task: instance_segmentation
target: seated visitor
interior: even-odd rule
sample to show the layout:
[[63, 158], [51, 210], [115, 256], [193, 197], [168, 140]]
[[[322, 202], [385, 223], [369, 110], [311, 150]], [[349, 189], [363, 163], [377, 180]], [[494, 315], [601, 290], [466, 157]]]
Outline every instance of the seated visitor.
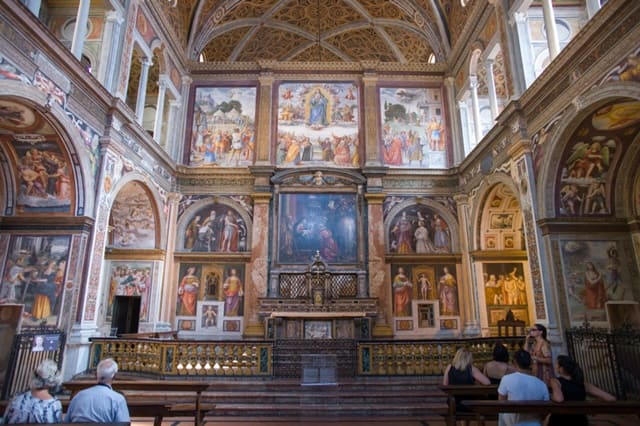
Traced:
[[113, 390], [111, 385], [118, 370], [118, 365], [113, 359], [107, 358], [99, 362], [96, 372], [98, 383], [94, 386], [83, 390], [77, 393], [70, 402], [65, 419], [68, 422], [130, 422], [130, 417], [126, 401], [123, 395]]
[[[473, 354], [466, 348], [460, 348], [455, 354], [451, 364], [449, 364], [445, 370], [443, 380], [443, 385], [472, 385], [476, 383], [484, 385], [490, 385], [490, 380], [480, 370], [473, 365]], [[462, 396], [456, 396], [456, 411], [469, 411], [468, 408], [460, 404], [460, 401], [473, 398]]]
[[[518, 350], [514, 356], [516, 372], [503, 376], [498, 387], [498, 394], [499, 400], [519, 401], [526, 400], [538, 400], [549, 401], [549, 392], [547, 387], [544, 382], [531, 374], [531, 355], [526, 350]], [[531, 414], [527, 413], [499, 413], [499, 426], [523, 425], [530, 426], [538, 426], [542, 425], [542, 420], [541, 416], [535, 413]]]
[[31, 379], [29, 391], [17, 395], [12, 399], [5, 412], [4, 419], [4, 424], [35, 423], [59, 423], [62, 419], [62, 407], [60, 401], [55, 397], [51, 395], [50, 391], [59, 387], [62, 380], [56, 364], [53, 360], [44, 360], [35, 370]]
[[[556, 402], [571, 401], [584, 401], [588, 395], [607, 401], [616, 401], [616, 397], [592, 384], [584, 382], [584, 375], [580, 366], [572, 359], [568, 356], [564, 355], [558, 355], [556, 362], [556, 366], [557, 378], [552, 378], [549, 383], [551, 390], [551, 399]], [[563, 425], [587, 426], [589, 423], [586, 415], [561, 415], [555, 414], [550, 416], [547, 425], [552, 426]]]
[[502, 343], [498, 343], [494, 346], [492, 360], [486, 363], [483, 369], [483, 374], [488, 377], [492, 384], [499, 384], [502, 377], [505, 375], [516, 371], [509, 363], [509, 356], [508, 349]]

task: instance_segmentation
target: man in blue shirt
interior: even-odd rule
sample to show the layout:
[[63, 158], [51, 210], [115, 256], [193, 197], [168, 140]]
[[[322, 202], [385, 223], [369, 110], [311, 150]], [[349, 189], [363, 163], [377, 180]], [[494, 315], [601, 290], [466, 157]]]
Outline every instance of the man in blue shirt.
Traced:
[[70, 402], [65, 419], [66, 422], [130, 422], [130, 416], [126, 401], [123, 395], [111, 389], [112, 382], [118, 370], [118, 365], [113, 359], [107, 358], [99, 362], [96, 373], [98, 384], [77, 393]]

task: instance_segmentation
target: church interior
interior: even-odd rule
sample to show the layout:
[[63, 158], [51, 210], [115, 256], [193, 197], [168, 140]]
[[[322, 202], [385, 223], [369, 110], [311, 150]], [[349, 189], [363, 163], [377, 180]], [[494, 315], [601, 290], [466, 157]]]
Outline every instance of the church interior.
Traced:
[[479, 353], [498, 338], [521, 343], [529, 326], [544, 324], [555, 355], [568, 352], [567, 330], [579, 327], [640, 329], [640, 4], [635, 0], [79, 0], [4, 0], [0, 5], [0, 307], [3, 325], [19, 323], [22, 331], [55, 329], [64, 334], [64, 374], [67, 379], [96, 365], [100, 357], [113, 356], [125, 371], [175, 377], [220, 375], [300, 377], [303, 372], [286, 354], [303, 353], [310, 365], [337, 362], [337, 375], [440, 375], [460, 343], [474, 345]]

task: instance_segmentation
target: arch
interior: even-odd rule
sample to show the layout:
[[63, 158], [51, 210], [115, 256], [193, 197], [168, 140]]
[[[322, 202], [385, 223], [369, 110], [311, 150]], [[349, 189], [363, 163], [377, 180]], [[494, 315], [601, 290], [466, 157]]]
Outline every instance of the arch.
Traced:
[[509, 189], [517, 200], [522, 211], [522, 203], [520, 199], [520, 193], [516, 185], [510, 176], [504, 173], [496, 173], [486, 177], [478, 188], [476, 200], [479, 200], [473, 206], [470, 217], [471, 232], [472, 238], [470, 244], [469, 251], [483, 250], [482, 237], [482, 224], [483, 214], [485, 210], [485, 206], [489, 200], [489, 198], [494, 190], [499, 185], [503, 185]]
[[[67, 111], [55, 101], [50, 101], [45, 93], [32, 86], [19, 82], [4, 80], [0, 80], [0, 96], [7, 97], [20, 101], [37, 109], [60, 137], [62, 143], [70, 156], [74, 156], [78, 164], [73, 167], [76, 197], [75, 215], [92, 215], [94, 211], [95, 200], [93, 194], [95, 194], [95, 171], [98, 164], [92, 164], [92, 156], [77, 154], [94, 148], [89, 146], [95, 142], [84, 139], [89, 137], [88, 132], [83, 136], [77, 126], [73, 122]], [[14, 186], [8, 186], [13, 182], [4, 182], [7, 190], [7, 198], [15, 199]]]
[[[391, 251], [391, 242], [389, 238], [392, 229], [392, 225], [395, 225], [397, 219], [402, 213], [406, 209], [413, 206], [425, 206], [441, 217], [445, 222], [449, 230], [449, 236], [451, 245], [449, 253], [456, 253], [460, 251], [459, 236], [459, 225], [456, 217], [441, 204], [428, 198], [417, 197], [413, 199], [408, 199], [398, 204], [391, 209], [387, 215], [384, 226], [385, 244], [385, 249], [389, 254]], [[427, 254], [436, 254], [435, 250], [433, 253], [424, 253]], [[433, 235], [430, 237], [433, 239]]]
[[547, 149], [540, 162], [541, 167], [536, 178], [538, 182], [536, 196], [538, 203], [537, 207], [539, 219], [556, 217], [557, 208], [555, 195], [559, 189], [559, 184], [556, 179], [562, 166], [559, 162], [562, 157], [566, 147], [566, 143], [571, 137], [582, 122], [598, 108], [611, 101], [625, 98], [629, 99], [640, 100], [640, 87], [637, 83], [629, 82], [610, 82], [591, 90], [575, 99], [562, 115], [554, 129], [548, 134]]
[[[113, 198], [109, 216], [110, 235], [109, 242], [111, 246], [124, 249], [152, 249], [159, 248], [158, 217], [158, 210], [148, 186], [139, 180], [130, 180], [127, 184], [122, 186]], [[146, 199], [141, 199], [142, 195]]]
[[[237, 250], [237, 252], [250, 251], [252, 237], [251, 233], [252, 225], [252, 219], [247, 211], [238, 202], [226, 197], [213, 196], [205, 198], [194, 203], [187, 209], [178, 220], [177, 225], [176, 251], [184, 251], [187, 237], [187, 232], [188, 228], [201, 210], [209, 207], [213, 210], [213, 206], [221, 206], [230, 209], [243, 220], [246, 227], [246, 241], [244, 244], [245, 250]], [[206, 250], [206, 252], [214, 252], [214, 250]], [[221, 215], [216, 217], [219, 219], [224, 216]], [[206, 218], [202, 218], [203, 223]]]
[[167, 238], [166, 218], [164, 216], [163, 209], [158, 207], [163, 205], [163, 198], [154, 185], [149, 185], [149, 177], [136, 172], [131, 172], [122, 177], [119, 181], [116, 182], [112, 189], [108, 199], [109, 217], [107, 220], [110, 220], [113, 204], [120, 193], [127, 185], [133, 182], [139, 182], [149, 197], [154, 211], [156, 231], [155, 248], [162, 247], [166, 244]]

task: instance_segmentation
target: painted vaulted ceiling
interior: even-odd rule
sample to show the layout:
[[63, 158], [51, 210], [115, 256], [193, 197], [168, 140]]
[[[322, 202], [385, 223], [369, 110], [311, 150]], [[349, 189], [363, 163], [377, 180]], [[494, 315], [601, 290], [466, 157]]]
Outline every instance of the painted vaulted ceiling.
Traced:
[[163, 16], [177, 42], [184, 48], [189, 58], [196, 60], [202, 56], [205, 62], [234, 62], [263, 60], [286, 61], [336, 61], [340, 62], [363, 61], [375, 61], [405, 63], [427, 63], [431, 55], [439, 62], [444, 62], [476, 0], [359, 0], [155, 0], [151, 3]]

